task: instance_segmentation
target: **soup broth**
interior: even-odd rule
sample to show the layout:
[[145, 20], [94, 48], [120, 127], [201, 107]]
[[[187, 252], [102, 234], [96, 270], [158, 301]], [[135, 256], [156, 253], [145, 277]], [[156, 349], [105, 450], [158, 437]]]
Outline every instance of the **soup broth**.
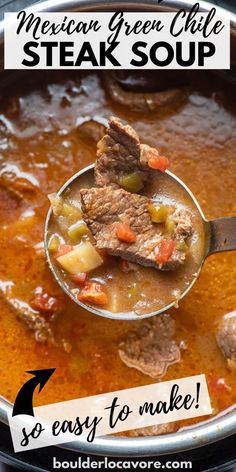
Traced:
[[[2, 92], [0, 122], [0, 243], [1, 337], [0, 365], [1, 373], [1, 394], [12, 402], [28, 375], [24, 372], [35, 369], [57, 368], [46, 387], [34, 400], [36, 405], [49, 403], [152, 383], [154, 380], [138, 371], [123, 364], [118, 354], [118, 345], [137, 322], [116, 321], [97, 317], [73, 303], [62, 291], [55, 281], [46, 263], [43, 245], [44, 222], [49, 206], [47, 195], [58, 190], [67, 179], [80, 169], [94, 162], [100, 130], [104, 131], [104, 119], [114, 114], [129, 122], [137, 131], [142, 141], [156, 147], [171, 160], [171, 169], [192, 189], [208, 219], [235, 214], [236, 190], [235, 182], [236, 166], [236, 105], [234, 88], [207, 73], [194, 72], [189, 78], [190, 88], [183, 103], [158, 112], [137, 113], [113, 102], [103, 88], [103, 76], [93, 73], [80, 75], [55, 72], [37, 80], [37, 75], [28, 73], [24, 84], [13, 84]], [[236, 308], [235, 276], [236, 272], [236, 252], [213, 255], [207, 260], [199, 278], [188, 296], [169, 312], [175, 320], [177, 341], [185, 343], [180, 362], [170, 366], [162, 380], [173, 379], [202, 373], [206, 373], [214, 414], [232, 406], [236, 399], [235, 371], [229, 370], [215, 339], [216, 326], [224, 314]], [[32, 306], [32, 299], [43, 292], [56, 299], [61, 306], [57, 318], [49, 312], [44, 315], [50, 334], [47, 342], [37, 331], [37, 341], [33, 332], [24, 322], [28, 315], [35, 316], [39, 313]], [[145, 269], [141, 275], [142, 281], [154, 283], [157, 277], [160, 290], [167, 283], [171, 290], [174, 286], [168, 274], [158, 274], [152, 269]], [[106, 272], [112, 274], [120, 290], [123, 286], [117, 274], [116, 265]], [[178, 422], [177, 428], [193, 423], [198, 420]], [[134, 283], [133, 275], [127, 274], [126, 285]], [[116, 310], [125, 309], [120, 298]], [[145, 293], [149, 299], [150, 285], [146, 284]], [[182, 205], [187, 205], [182, 196], [177, 196]], [[166, 194], [169, 199], [168, 189], [164, 188]], [[196, 214], [196, 225], [200, 224]]]

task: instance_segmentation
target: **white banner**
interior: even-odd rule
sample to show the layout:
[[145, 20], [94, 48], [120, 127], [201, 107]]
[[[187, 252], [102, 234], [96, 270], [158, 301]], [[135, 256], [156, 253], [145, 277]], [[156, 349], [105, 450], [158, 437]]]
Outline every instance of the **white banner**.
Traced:
[[5, 14], [5, 69], [12, 69], [160, 69], [230, 69], [230, 26], [229, 19], [217, 17], [215, 7], [208, 13], [199, 13], [199, 6], [193, 6], [191, 13], [182, 9], [178, 13], [150, 12], [119, 12], [113, 13], [109, 12], [83, 13], [74, 12], [54, 13], [38, 13], [26, 11]]
[[52, 404], [34, 408], [34, 417], [26, 415], [9, 416], [8, 418], [15, 452], [27, 450], [74, 441], [79, 438], [92, 443], [96, 437], [134, 429], [208, 415], [212, 413], [205, 375], [197, 375], [195, 376], [139, 387], [83, 398]]

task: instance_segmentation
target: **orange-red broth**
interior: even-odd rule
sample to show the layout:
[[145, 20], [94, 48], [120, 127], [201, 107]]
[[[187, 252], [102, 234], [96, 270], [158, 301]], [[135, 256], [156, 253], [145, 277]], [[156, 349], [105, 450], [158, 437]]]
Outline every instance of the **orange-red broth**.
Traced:
[[[194, 191], [208, 218], [235, 214], [236, 191], [235, 184], [235, 148], [236, 112], [234, 104], [230, 104], [223, 87], [215, 82], [214, 94], [208, 88], [207, 76], [200, 85], [195, 83], [186, 102], [177, 110], [170, 110], [164, 114], [135, 115], [128, 109], [117, 108], [107, 97], [97, 74], [61, 76], [53, 74], [41, 84], [30, 83], [23, 89], [9, 89], [8, 98], [1, 102], [0, 154], [1, 164], [13, 163], [19, 171], [19, 175], [30, 180], [33, 188], [23, 191], [24, 199], [19, 199], [3, 184], [0, 189], [0, 270], [1, 290], [7, 282], [12, 282], [12, 296], [19, 301], [30, 304], [36, 288], [40, 287], [52, 296], [58, 297], [64, 308], [56, 320], [50, 322], [55, 339], [66, 348], [36, 342], [34, 336], [1, 296], [0, 302], [1, 336], [0, 366], [1, 370], [1, 394], [12, 401], [22, 384], [28, 377], [25, 371], [39, 368], [56, 367], [56, 371], [44, 390], [35, 399], [36, 405], [152, 383], [152, 379], [133, 369], [126, 367], [118, 357], [118, 344], [132, 327], [133, 323], [104, 319], [95, 316], [77, 306], [64, 295], [49, 271], [40, 244], [43, 239], [44, 220], [48, 209], [47, 195], [55, 191], [75, 172], [94, 161], [96, 145], [95, 141], [81, 133], [78, 126], [89, 117], [100, 123], [104, 117], [116, 114], [129, 121], [139, 133], [141, 140], [159, 148], [160, 152], [170, 157], [172, 169]], [[216, 413], [235, 404], [235, 373], [229, 370], [215, 340], [216, 325], [225, 313], [235, 309], [236, 301], [235, 285], [236, 257], [235, 252], [213, 255], [206, 263], [199, 279], [189, 295], [180, 304], [179, 308], [170, 310], [176, 322], [177, 341], [183, 340], [186, 346], [180, 363], [170, 366], [163, 380], [203, 373], [207, 375], [211, 400]], [[228, 387], [219, 389], [216, 384], [218, 378], [223, 378]], [[229, 95], [235, 93], [228, 87]], [[191, 420], [182, 424], [192, 424]]]

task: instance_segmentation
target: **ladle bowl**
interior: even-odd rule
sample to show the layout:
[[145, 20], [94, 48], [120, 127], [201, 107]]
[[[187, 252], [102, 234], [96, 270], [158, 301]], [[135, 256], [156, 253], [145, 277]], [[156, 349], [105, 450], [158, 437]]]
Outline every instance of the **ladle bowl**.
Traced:
[[[166, 171], [166, 175], [173, 180], [188, 194], [199, 214], [202, 220], [205, 239], [205, 246], [202, 258], [192, 280], [181, 293], [177, 300], [183, 299], [189, 293], [199, 276], [203, 265], [207, 257], [214, 253], [235, 250], [236, 248], [236, 216], [226, 217], [211, 220], [207, 220], [196, 198], [190, 190], [176, 175], [169, 171]], [[143, 314], [138, 314], [133, 311], [127, 312], [112, 312], [99, 307], [88, 305], [83, 303], [74, 296], [66, 285], [60, 274], [60, 270], [53, 260], [48, 249], [49, 226], [52, 218], [52, 208], [50, 208], [47, 215], [45, 224], [44, 237], [45, 250], [48, 263], [54, 277], [65, 293], [76, 303], [87, 310], [97, 315], [109, 318], [125, 320], [138, 320], [161, 314], [176, 305], [176, 299], [159, 309]], [[81, 170], [70, 178], [61, 188], [56, 195], [63, 196], [74, 183], [79, 184], [79, 181], [85, 178], [93, 182], [94, 167], [94, 163]]]

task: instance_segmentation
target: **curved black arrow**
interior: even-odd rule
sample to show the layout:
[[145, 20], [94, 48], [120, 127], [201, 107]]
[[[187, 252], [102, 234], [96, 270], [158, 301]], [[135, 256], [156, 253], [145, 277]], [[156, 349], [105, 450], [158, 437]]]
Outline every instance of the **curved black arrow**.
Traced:
[[36, 387], [40, 384], [39, 392], [40, 392], [51, 376], [55, 370], [53, 367], [53, 369], [49, 369], [30, 371], [26, 372], [34, 375], [34, 377], [28, 380], [22, 387], [18, 393], [14, 404], [12, 416], [23, 414], [27, 415], [34, 416], [33, 405], [33, 394]]

